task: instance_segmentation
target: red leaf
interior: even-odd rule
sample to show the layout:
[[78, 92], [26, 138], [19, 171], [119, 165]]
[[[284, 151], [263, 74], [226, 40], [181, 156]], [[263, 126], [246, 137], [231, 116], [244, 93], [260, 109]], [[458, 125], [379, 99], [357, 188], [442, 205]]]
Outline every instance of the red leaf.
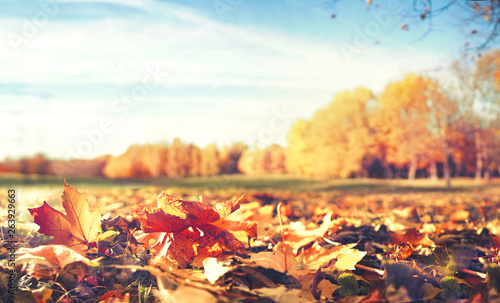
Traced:
[[226, 251], [235, 252], [245, 252], [244, 245], [229, 231], [245, 231], [249, 236], [256, 237], [257, 227], [255, 222], [243, 221], [231, 221], [224, 219], [239, 208], [239, 202], [241, 198], [220, 203], [213, 207], [194, 201], [189, 201], [173, 198], [162, 193], [157, 199], [158, 208], [154, 209], [150, 206], [135, 205], [132, 213], [134, 217], [139, 218], [142, 230], [147, 233], [160, 232], [169, 233], [168, 239], [164, 241], [164, 249], [160, 252], [160, 256], [169, 258], [178, 261], [181, 266], [185, 266], [196, 258], [215, 257]]

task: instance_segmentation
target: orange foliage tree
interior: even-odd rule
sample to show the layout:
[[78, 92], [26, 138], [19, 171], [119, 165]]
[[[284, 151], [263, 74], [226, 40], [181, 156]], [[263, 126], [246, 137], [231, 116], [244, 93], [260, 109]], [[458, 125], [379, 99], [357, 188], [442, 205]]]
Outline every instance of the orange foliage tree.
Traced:
[[487, 180], [490, 175], [490, 170], [496, 166], [498, 167], [500, 144], [500, 138], [499, 134], [500, 128], [500, 88], [497, 84], [497, 76], [500, 70], [500, 50], [496, 50], [488, 53], [478, 59], [472, 77], [476, 97], [471, 105], [473, 114], [476, 116], [474, 120], [476, 121], [475, 134], [476, 158], [477, 162], [476, 171], [476, 177], [478, 180], [482, 176]]
[[219, 153], [219, 161], [220, 169], [221, 173], [226, 174], [233, 174], [239, 172], [238, 167], [238, 162], [242, 154], [248, 147], [242, 142], [237, 142], [230, 146], [224, 146]]
[[427, 158], [429, 150], [432, 145], [432, 135], [428, 127], [430, 120], [430, 108], [428, 102], [429, 98], [428, 94], [430, 86], [434, 83], [428, 78], [414, 74], [407, 74], [402, 80], [393, 82], [387, 85], [383, 93], [379, 96], [378, 100], [380, 105], [377, 110], [376, 114], [372, 116], [372, 124], [376, 131], [377, 143], [384, 146], [378, 149], [384, 150], [388, 161], [396, 166], [408, 166], [408, 178], [413, 181], [417, 170], [419, 158]]
[[219, 161], [219, 153], [216, 145], [212, 143], [207, 146], [206, 148], [201, 151], [200, 174], [203, 176], [215, 175], [220, 172]]
[[250, 150], [251, 149], [244, 150], [240, 159], [238, 163], [238, 167], [240, 171], [246, 174], [256, 175], [265, 174], [282, 174], [286, 172], [285, 165], [285, 152], [283, 148], [276, 144], [274, 144], [264, 149], [260, 149], [258, 148]]
[[294, 173], [332, 177], [349, 177], [355, 175], [367, 175], [363, 166], [366, 159], [370, 158], [373, 151], [373, 142], [368, 119], [371, 111], [370, 101], [374, 98], [372, 92], [365, 88], [357, 88], [353, 91], [342, 91], [335, 96], [333, 102], [316, 113], [310, 122], [299, 119], [292, 127], [288, 135], [289, 145], [287, 149], [287, 171]]
[[164, 175], [165, 171], [162, 164], [165, 162], [167, 153], [167, 147], [163, 145], [151, 145], [147, 144], [143, 146], [135, 145], [130, 146], [125, 153], [117, 157], [111, 157], [107, 162], [103, 169], [104, 176], [111, 178], [151, 177], [156, 177]]

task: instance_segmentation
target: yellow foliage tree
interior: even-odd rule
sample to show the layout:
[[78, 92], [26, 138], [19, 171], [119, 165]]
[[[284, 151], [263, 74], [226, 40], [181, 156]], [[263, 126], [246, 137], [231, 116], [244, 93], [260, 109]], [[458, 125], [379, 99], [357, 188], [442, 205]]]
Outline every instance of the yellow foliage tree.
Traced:
[[379, 96], [378, 100], [380, 105], [375, 113], [372, 117], [371, 123], [374, 128], [377, 137], [376, 142], [383, 146], [379, 146], [379, 150], [384, 150], [385, 156], [389, 162], [399, 167], [408, 165], [408, 178], [412, 181], [415, 177], [419, 159], [426, 158], [432, 136], [428, 128], [430, 121], [430, 112], [428, 92], [429, 88], [433, 83], [430, 79], [417, 74], [409, 73], [402, 80], [393, 82], [387, 85], [383, 93]]
[[369, 101], [374, 99], [371, 91], [365, 88], [357, 88], [353, 91], [342, 91], [335, 96], [333, 102], [316, 113], [310, 122], [299, 120], [293, 125], [288, 135], [289, 146], [287, 150], [287, 168], [289, 172], [308, 175], [315, 175], [327, 177], [347, 177], [364, 175], [363, 161], [372, 151], [373, 142], [369, 125], [370, 106]]
[[202, 176], [216, 175], [220, 172], [219, 161], [219, 155], [217, 147], [214, 143], [207, 145], [207, 147], [201, 151], [200, 172]]

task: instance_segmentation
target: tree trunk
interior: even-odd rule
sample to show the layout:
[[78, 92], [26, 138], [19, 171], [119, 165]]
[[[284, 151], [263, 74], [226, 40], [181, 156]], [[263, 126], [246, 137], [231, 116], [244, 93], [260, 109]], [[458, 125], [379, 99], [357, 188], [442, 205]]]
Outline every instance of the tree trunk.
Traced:
[[462, 161], [455, 163], [455, 167], [453, 175], [454, 178], [459, 177], [462, 169]]
[[416, 173], [417, 169], [417, 158], [416, 156], [412, 156], [410, 166], [408, 173], [408, 180], [412, 182], [415, 180]]
[[394, 177], [394, 175], [389, 164], [388, 163], [385, 157], [382, 157], [381, 162], [382, 165], [385, 171], [385, 175], [386, 179], [388, 178], [393, 179]]
[[443, 162], [443, 170], [444, 178], [446, 182], [446, 187], [449, 188], [451, 187], [451, 178], [449, 160], [449, 154], [448, 145], [447, 143], [443, 144], [445, 145], [444, 148], [445, 158]]
[[476, 130], [474, 134], [475, 143], [476, 151], [476, 169], [475, 180], [477, 181], [481, 180], [482, 176], [483, 167], [482, 148], [482, 143], [480, 134], [478, 130]]
[[483, 139], [482, 142], [482, 146], [481, 151], [483, 160], [484, 172], [484, 178], [485, 180], [489, 180], [490, 179], [489, 162], [487, 150], [486, 143]]
[[430, 173], [430, 178], [431, 182], [437, 182], [438, 180], [438, 176], [437, 165], [435, 159], [431, 159], [430, 161], [430, 165], [429, 169]]

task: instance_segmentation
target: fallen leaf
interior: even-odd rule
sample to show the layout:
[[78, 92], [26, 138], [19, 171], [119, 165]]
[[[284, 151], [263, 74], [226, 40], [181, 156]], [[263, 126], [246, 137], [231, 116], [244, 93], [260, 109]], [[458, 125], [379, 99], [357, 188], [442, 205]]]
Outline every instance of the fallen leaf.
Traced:
[[231, 267], [230, 266], [231, 262], [229, 261], [219, 261], [215, 258], [210, 257], [203, 260], [204, 270], [204, 274], [208, 281], [212, 284], [213, 284], [222, 276], [228, 272], [233, 268]]
[[40, 226], [39, 232], [46, 235], [55, 237], [52, 244], [64, 244], [81, 253], [85, 253], [88, 249], [88, 245], [95, 240], [100, 231], [100, 221], [101, 215], [98, 209], [90, 211], [88, 206], [87, 195], [80, 193], [75, 189], [70, 186], [64, 180], [64, 190], [62, 196], [62, 204], [67, 214], [61, 213], [50, 206], [45, 202], [41, 207], [28, 209], [34, 218], [34, 222]]
[[32, 290], [33, 297], [34, 297], [37, 303], [43, 303], [50, 302], [49, 300], [52, 294], [53, 290], [44, 286], [38, 289]]
[[283, 286], [275, 288], [259, 288], [256, 292], [268, 297], [274, 301], [280, 303], [293, 303], [312, 302], [316, 301], [312, 295], [310, 291], [302, 289], [288, 289]]
[[128, 303], [130, 299], [130, 297], [129, 293], [123, 294], [117, 290], [107, 291], [104, 295], [101, 296], [99, 303]]
[[246, 221], [242, 222], [225, 220], [226, 217], [239, 208], [239, 199], [219, 203], [215, 208], [196, 201], [190, 201], [173, 198], [163, 193], [157, 198], [157, 209], [147, 205], [135, 205], [132, 211], [133, 217], [138, 218], [141, 223], [141, 227], [144, 233], [162, 233], [169, 236], [160, 240], [157, 236], [149, 238], [143, 235], [140, 237], [154, 243], [147, 243], [146, 246], [157, 245], [159, 240], [163, 245], [158, 255], [179, 262], [179, 266], [184, 267], [193, 262], [201, 266], [202, 261], [208, 257], [217, 257], [225, 251], [236, 253], [241, 253], [245, 251], [244, 245], [231, 233], [241, 230], [246, 231], [249, 236], [256, 237], [257, 233], [257, 227], [255, 222]]
[[256, 263], [256, 265], [266, 268], [271, 268], [279, 272], [283, 273], [286, 271], [292, 273], [296, 272], [298, 268], [298, 263], [290, 252], [291, 252], [291, 249], [287, 249], [287, 268], [285, 268], [284, 254], [283, 249], [278, 249], [283, 246], [277, 245], [273, 251], [267, 251], [256, 253], [251, 255], [250, 260], [251, 261]]
[[415, 229], [409, 229], [403, 234], [401, 234], [391, 233], [392, 245], [398, 245], [402, 243], [408, 243], [415, 247], [419, 245], [428, 246], [433, 246], [435, 245], [433, 241], [429, 239], [426, 233], [422, 233]]
[[332, 267], [336, 269], [343, 270], [355, 270], [355, 265], [366, 255], [367, 251], [360, 251], [352, 248], [357, 244], [356, 243], [349, 244], [335, 247], [331, 249], [323, 249], [320, 256], [315, 255], [311, 255], [307, 257], [306, 263], [309, 268], [315, 270], [321, 267], [327, 266], [328, 268]]
[[[95, 261], [92, 261], [71, 249], [63, 245], [48, 245], [44, 246], [40, 246], [35, 248], [20, 248], [17, 252], [20, 256], [16, 262], [28, 264], [27, 272], [33, 277], [38, 279], [42, 278], [46, 278], [59, 273], [68, 265], [73, 263], [80, 262], [87, 267], [92, 265]], [[83, 269], [76, 272], [80, 279], [86, 274], [84, 267]]]
[[454, 222], [464, 221], [467, 220], [470, 214], [468, 211], [464, 210], [460, 210], [453, 212], [450, 216], [450, 220]]

